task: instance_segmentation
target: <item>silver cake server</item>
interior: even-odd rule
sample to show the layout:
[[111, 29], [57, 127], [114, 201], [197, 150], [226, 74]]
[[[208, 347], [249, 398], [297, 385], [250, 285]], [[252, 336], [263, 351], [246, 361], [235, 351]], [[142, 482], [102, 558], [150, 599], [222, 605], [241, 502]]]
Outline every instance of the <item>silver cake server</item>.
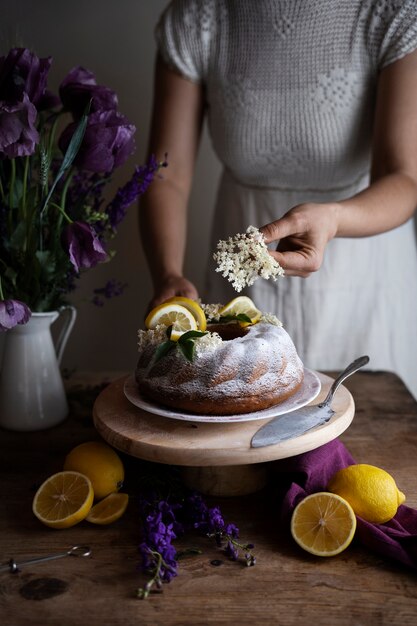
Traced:
[[351, 363], [334, 381], [325, 400], [318, 405], [306, 406], [288, 413], [274, 417], [260, 428], [256, 432], [251, 441], [251, 447], [256, 448], [275, 444], [290, 439], [294, 438], [310, 430], [315, 427], [322, 425], [329, 421], [335, 412], [331, 408], [331, 404], [334, 395], [340, 384], [347, 378], [369, 362], [369, 356], [362, 356]]

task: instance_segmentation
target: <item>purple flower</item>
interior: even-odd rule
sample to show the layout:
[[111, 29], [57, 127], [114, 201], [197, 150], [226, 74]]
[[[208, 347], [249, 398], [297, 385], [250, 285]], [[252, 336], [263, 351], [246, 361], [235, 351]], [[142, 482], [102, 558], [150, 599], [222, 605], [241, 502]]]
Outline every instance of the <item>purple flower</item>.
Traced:
[[110, 279], [103, 287], [94, 289], [94, 296], [92, 300], [93, 304], [100, 307], [104, 306], [105, 302], [105, 299], [110, 299], [117, 296], [122, 295], [127, 285], [126, 283], [122, 283], [114, 279]]
[[118, 99], [116, 93], [109, 88], [101, 85], [97, 85], [94, 74], [80, 66], [72, 69], [61, 83], [59, 90], [60, 96], [65, 109], [70, 110], [76, 120], [80, 118], [91, 100], [90, 113], [112, 110], [116, 111], [118, 104]]
[[78, 273], [80, 269], [93, 267], [99, 263], [107, 260], [108, 256], [103, 247], [95, 232], [91, 226], [82, 222], [73, 222], [64, 229], [62, 236], [62, 244], [64, 248], [68, 253], [72, 264]]
[[20, 301], [16, 300], [4, 300], [0, 302], [0, 331], [7, 331], [19, 324], [26, 324], [31, 316], [31, 312], [27, 305]]
[[33, 104], [41, 108], [42, 102], [45, 92], [48, 73], [53, 59], [50, 57], [40, 59], [28, 49], [22, 48], [14, 48], [9, 51], [7, 57], [0, 57], [0, 100], [13, 103], [22, 101], [25, 93]]
[[11, 158], [26, 156], [33, 154], [36, 145], [39, 141], [39, 134], [35, 127], [35, 122], [37, 114], [36, 108], [29, 100], [28, 95], [24, 93], [22, 102], [12, 103], [0, 102], [0, 152]]
[[153, 180], [160, 167], [165, 167], [169, 164], [165, 161], [161, 163], [157, 161], [154, 155], [151, 155], [148, 163], [143, 166], [137, 166], [131, 179], [123, 187], [119, 188], [113, 200], [107, 207], [105, 211], [109, 218], [109, 224], [114, 231], [125, 217], [127, 209], [135, 200], [145, 192]]
[[[94, 172], [108, 173], [124, 163], [133, 152], [135, 145], [134, 140], [135, 126], [129, 123], [126, 117], [114, 110], [91, 113], [88, 119], [88, 123], [82, 143], [74, 162], [79, 168]], [[59, 140], [59, 146], [64, 154], [77, 127], [77, 122], [73, 122], [65, 128]]]

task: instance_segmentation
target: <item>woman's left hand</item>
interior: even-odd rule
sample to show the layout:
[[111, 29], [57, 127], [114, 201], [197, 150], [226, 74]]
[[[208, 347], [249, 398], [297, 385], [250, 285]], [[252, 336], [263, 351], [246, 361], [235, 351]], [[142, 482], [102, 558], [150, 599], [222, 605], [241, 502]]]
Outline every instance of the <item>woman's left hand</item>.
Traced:
[[277, 252], [270, 251], [271, 255], [275, 258], [285, 271], [285, 275], [307, 277], [321, 267], [327, 243], [336, 235], [338, 226], [339, 205], [335, 203], [322, 204], [314, 203], [306, 203], [296, 206], [289, 211], [281, 218], [259, 229], [264, 236], [266, 245], [278, 240]]

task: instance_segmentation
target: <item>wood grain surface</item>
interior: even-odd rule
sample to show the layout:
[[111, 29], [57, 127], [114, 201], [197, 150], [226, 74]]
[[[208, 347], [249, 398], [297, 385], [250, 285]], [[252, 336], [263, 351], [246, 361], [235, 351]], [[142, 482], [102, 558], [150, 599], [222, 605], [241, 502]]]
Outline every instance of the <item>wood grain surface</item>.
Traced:
[[[347, 388], [341, 385], [335, 395], [332, 405], [335, 414], [327, 424], [313, 429], [298, 437], [270, 446], [259, 448], [250, 448], [251, 440], [256, 431], [270, 419], [232, 423], [209, 423], [181, 421], [149, 413], [135, 406], [125, 398], [123, 390], [126, 377], [122, 377], [106, 388], [100, 395], [94, 405], [93, 414], [96, 428], [106, 441], [116, 448], [131, 455], [150, 461], [185, 466], [232, 466], [267, 462], [296, 455], [318, 447], [340, 435], [350, 424], [354, 415], [354, 401]], [[322, 374], [318, 374], [322, 385], [319, 396], [310, 404], [317, 404], [325, 398], [334, 379]]]
[[[81, 442], [99, 438], [92, 421], [92, 408], [97, 389], [86, 388], [85, 403], [80, 397], [80, 390], [70, 398], [73, 410], [68, 420], [55, 428], [37, 433], [16, 433], [0, 430], [0, 561], [51, 554], [78, 543], [92, 547], [92, 558], [83, 559], [69, 558], [31, 566], [16, 574], [0, 573], [0, 623], [5, 626], [141, 626], [266, 625], [301, 626], [312, 624], [319, 626], [413, 626], [417, 623], [417, 573], [372, 553], [356, 542], [335, 558], [323, 559], [305, 554], [278, 525], [279, 507], [272, 484], [259, 493], [243, 497], [207, 499], [210, 506], [219, 505], [226, 520], [239, 526], [241, 540], [254, 543], [257, 565], [250, 568], [228, 560], [206, 537], [188, 536], [175, 542], [177, 549], [197, 546], [203, 553], [180, 561], [178, 577], [156, 594], [143, 601], [135, 598], [135, 591], [143, 582], [138, 566], [138, 545], [141, 539], [138, 522], [137, 481], [143, 472], [160, 466], [122, 454], [127, 478], [124, 490], [130, 494], [130, 504], [124, 516], [112, 525], [100, 528], [84, 522], [67, 530], [58, 531], [42, 526], [32, 514], [31, 505], [35, 490], [47, 476], [61, 470], [67, 451]], [[340, 437], [357, 461], [377, 465], [390, 472], [406, 495], [408, 505], [417, 508], [417, 405], [400, 380], [394, 374], [360, 372], [344, 383], [355, 399], [356, 413], [352, 424]], [[217, 559], [221, 566], [211, 565]]]

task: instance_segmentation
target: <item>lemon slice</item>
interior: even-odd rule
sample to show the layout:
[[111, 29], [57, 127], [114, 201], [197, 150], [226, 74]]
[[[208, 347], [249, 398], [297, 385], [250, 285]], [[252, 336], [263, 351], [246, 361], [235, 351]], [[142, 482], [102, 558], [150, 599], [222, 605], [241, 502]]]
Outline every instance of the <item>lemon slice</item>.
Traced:
[[[222, 308], [219, 311], [220, 316], [236, 316], [240, 314], [244, 314], [250, 318], [252, 324], [256, 323], [262, 317], [262, 312], [258, 310], [252, 300], [246, 296], [238, 296], [232, 300]], [[243, 327], [249, 325], [249, 323], [243, 321], [238, 323]]]
[[71, 527], [85, 518], [88, 514], [92, 506], [94, 497], [94, 493], [91, 481], [81, 473], [73, 471], [63, 471], [50, 476], [40, 487], [34, 497], [32, 509], [36, 517], [42, 522], [49, 527], [62, 529]]
[[100, 525], [107, 525], [119, 519], [124, 513], [127, 507], [129, 498], [128, 494], [124, 493], [112, 493], [93, 506], [86, 518], [86, 521]]
[[317, 556], [327, 557], [338, 554], [348, 547], [352, 540], [356, 529], [356, 518], [353, 510], [349, 503], [339, 496], [325, 492], [319, 492], [306, 497], [296, 507], [291, 518], [291, 533], [296, 542], [306, 551]]
[[186, 297], [176, 296], [177, 297], [170, 298], [167, 302], [179, 304], [183, 306], [189, 310], [194, 316], [196, 320], [198, 329], [203, 332], [206, 330], [207, 325], [206, 316], [203, 310], [199, 304], [195, 301]]
[[154, 329], [159, 325], [172, 326], [171, 340], [176, 341], [186, 332], [193, 330], [197, 330], [197, 324], [194, 315], [185, 307], [179, 304], [166, 302], [151, 310], [145, 321], [146, 328], [150, 329]]

